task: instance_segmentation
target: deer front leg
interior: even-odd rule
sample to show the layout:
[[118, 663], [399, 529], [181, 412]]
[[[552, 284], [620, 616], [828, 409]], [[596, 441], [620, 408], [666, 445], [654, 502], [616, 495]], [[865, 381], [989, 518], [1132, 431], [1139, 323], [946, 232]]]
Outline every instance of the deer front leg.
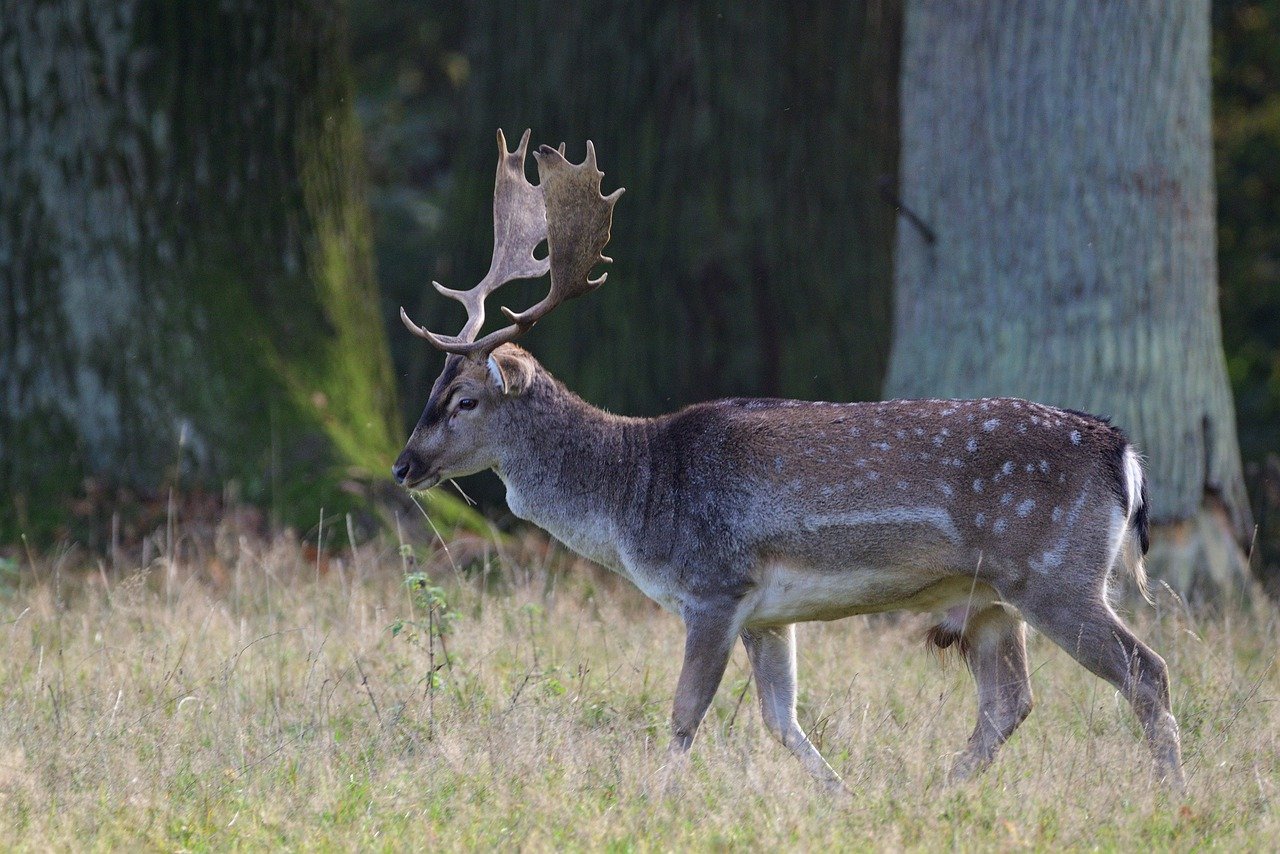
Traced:
[[670, 753], [680, 755], [686, 753], [722, 679], [737, 633], [736, 602], [725, 602], [714, 605], [686, 609], [684, 616], [686, 627], [686, 639], [683, 663], [675, 694], [672, 718], [672, 737]]
[[763, 719], [770, 733], [799, 759], [809, 773], [828, 790], [834, 792], [849, 792], [840, 776], [823, 758], [800, 727], [796, 718], [796, 670], [794, 625], [744, 630], [741, 636], [753, 669]]

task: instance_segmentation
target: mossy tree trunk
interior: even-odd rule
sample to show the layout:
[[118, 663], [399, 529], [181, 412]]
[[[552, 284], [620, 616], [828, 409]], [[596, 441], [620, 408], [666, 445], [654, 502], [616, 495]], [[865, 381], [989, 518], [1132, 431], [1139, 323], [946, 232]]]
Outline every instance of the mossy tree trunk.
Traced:
[[1253, 529], [1243, 483], [1217, 306], [1209, 87], [1209, 13], [1207, 0], [1172, 3], [950, 3], [916, 0], [907, 4], [901, 78], [903, 200], [937, 236], [934, 243], [905, 219], [899, 220], [895, 256], [895, 332], [887, 389], [894, 396], [1017, 395], [1107, 415], [1130, 433], [1147, 458], [1156, 544], [1149, 567], [1184, 594], [1208, 598], [1248, 581], [1243, 551]]
[[298, 0], [280, 3], [125, 0], [121, 2], [0, 0], [0, 491], [0, 542], [19, 532], [50, 533], [59, 527], [67, 495], [88, 480], [153, 493], [161, 484], [238, 481], [248, 498], [271, 502], [287, 520], [312, 518], [353, 465], [382, 470], [397, 445], [393, 385], [373, 274], [359, 135], [350, 106], [343, 5], [339, 0]]

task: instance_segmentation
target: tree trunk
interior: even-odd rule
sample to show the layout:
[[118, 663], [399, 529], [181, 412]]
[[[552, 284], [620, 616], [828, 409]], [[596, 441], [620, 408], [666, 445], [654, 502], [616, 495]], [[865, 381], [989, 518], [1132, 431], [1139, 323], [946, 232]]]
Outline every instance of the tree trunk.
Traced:
[[0, 542], [15, 534], [62, 531], [66, 495], [87, 479], [145, 493], [165, 484], [236, 480], [250, 499], [268, 501], [288, 520], [312, 522], [320, 504], [336, 509], [338, 481], [355, 465], [381, 470], [394, 453], [396, 425], [392, 377], [377, 303], [358, 132], [350, 107], [342, 2], [326, 0], [274, 3], [129, 0], [122, 2], [0, 0], [0, 416]]
[[895, 327], [887, 390], [892, 396], [1020, 396], [1106, 415], [1128, 431], [1147, 458], [1153, 519], [1159, 526], [1149, 567], [1185, 595], [1212, 596], [1245, 584], [1249, 574], [1242, 550], [1253, 530], [1243, 482], [1217, 306], [1209, 87], [1209, 17], [1207, 0], [1172, 3], [955, 3], [920, 0], [908, 3], [903, 47], [901, 197], [937, 239], [900, 218], [895, 253]]

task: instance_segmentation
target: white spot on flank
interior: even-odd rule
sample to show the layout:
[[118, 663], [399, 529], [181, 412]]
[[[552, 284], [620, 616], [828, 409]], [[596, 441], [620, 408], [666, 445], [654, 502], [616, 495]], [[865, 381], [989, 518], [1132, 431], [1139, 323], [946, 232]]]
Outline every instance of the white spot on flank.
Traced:
[[947, 497], [951, 497], [955, 494], [953, 488], [948, 484], [944, 482], [939, 482], [938, 485], [939, 490]]
[[992, 526], [992, 532], [998, 535], [1003, 533], [1007, 528], [1007, 522], [1002, 517], [995, 520]]
[[1051, 512], [1051, 519], [1055, 524], [1061, 520], [1063, 514], [1063, 510], [1061, 506], [1054, 506]]
[[1065, 472], [1059, 474], [1058, 479], [1059, 484], [1065, 484]]
[[983, 423], [983, 430], [987, 432], [993, 432], [999, 425], [1001, 421], [997, 418], [991, 418]]
[[1048, 473], [1049, 469], [1049, 465], [1047, 461], [1042, 459], [1038, 462], [1039, 470], [1043, 473]]
[[982, 479], [975, 479], [972, 484], [972, 488], [975, 493], [982, 493], [984, 489], [984, 483]]
[[909, 487], [905, 480], [898, 480], [896, 483], [897, 488], [900, 490], [905, 490]]
[[1011, 475], [1013, 472], [1015, 467], [1012, 461], [1006, 461], [1003, 465], [1001, 471], [1005, 475]]
[[1025, 473], [1032, 473], [1035, 471], [1035, 467], [1032, 463], [1027, 463], [1024, 467]]
[[966, 443], [966, 450], [970, 453], [976, 452], [978, 447], [977, 442], [975, 437], [969, 437]]
[[1018, 504], [1016, 511], [1017, 515], [1023, 518], [1027, 517], [1034, 508], [1037, 503], [1031, 499], [1026, 499]]
[[1027, 431], [1027, 424], [1024, 422], [1019, 422], [1015, 428], [1016, 432], [1020, 434], [1025, 434]]
[[879, 480], [880, 476], [879, 472], [873, 471], [869, 471], [867, 474], [867, 479], [873, 482]]
[[1073, 445], [1079, 445], [1081, 442], [1081, 433], [1077, 430], [1073, 430], [1070, 434], [1070, 438]]
[[986, 518], [984, 513], [978, 513], [975, 517], [974, 521], [976, 526], [980, 529], [984, 527], [986, 522]]
[[1010, 504], [1012, 500], [1012, 495], [1010, 492], [1006, 492], [1001, 495], [1000, 499], [1000, 503], [1002, 506]]
[[881, 441], [882, 442], [872, 443], [871, 447], [878, 449], [882, 451], [888, 451], [891, 447], [889, 443]]
[[935, 435], [932, 440], [932, 444], [936, 447], [940, 448], [943, 444], [943, 437], [940, 435]]

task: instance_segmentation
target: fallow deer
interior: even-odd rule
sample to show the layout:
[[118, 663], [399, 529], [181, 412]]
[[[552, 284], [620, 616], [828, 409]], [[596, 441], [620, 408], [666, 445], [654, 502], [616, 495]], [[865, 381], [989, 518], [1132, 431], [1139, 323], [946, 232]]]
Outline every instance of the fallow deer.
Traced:
[[[466, 292], [434, 287], [464, 304], [469, 317], [459, 336], [434, 335], [400, 314], [408, 329], [448, 354], [421, 416], [392, 472], [409, 489], [428, 489], [443, 480], [492, 468], [504, 483], [511, 512], [540, 526], [582, 555], [620, 574], [683, 621], [687, 637], [671, 722], [673, 754], [687, 752], [740, 637], [753, 669], [764, 723], [818, 780], [835, 789], [844, 785], [797, 724], [794, 623], [901, 609], [940, 613], [929, 639], [939, 647], [958, 647], [977, 683], [977, 723], [950, 776], [962, 779], [986, 767], [1032, 707], [1024, 619], [1127, 697], [1144, 729], [1160, 775], [1175, 788], [1184, 782], [1165, 662], [1125, 626], [1108, 602], [1108, 586], [1116, 567], [1125, 566], [1142, 589], [1149, 520], [1145, 478], [1138, 454], [1119, 429], [1094, 416], [1017, 399], [939, 400], [833, 403], [738, 398], [698, 404], [658, 418], [609, 415], [578, 398], [513, 341], [561, 303], [599, 288], [606, 277], [588, 278], [610, 236], [613, 207], [622, 190], [604, 197], [592, 143], [582, 164], [570, 164], [559, 150], [543, 146], [535, 153], [540, 184], [528, 183], [524, 170], [529, 131], [512, 153], [499, 130], [492, 265], [481, 283]], [[486, 296], [510, 280], [549, 273], [550, 293], [523, 313], [502, 308], [509, 324], [480, 338]], [[547, 257], [533, 255], [545, 239]]]

